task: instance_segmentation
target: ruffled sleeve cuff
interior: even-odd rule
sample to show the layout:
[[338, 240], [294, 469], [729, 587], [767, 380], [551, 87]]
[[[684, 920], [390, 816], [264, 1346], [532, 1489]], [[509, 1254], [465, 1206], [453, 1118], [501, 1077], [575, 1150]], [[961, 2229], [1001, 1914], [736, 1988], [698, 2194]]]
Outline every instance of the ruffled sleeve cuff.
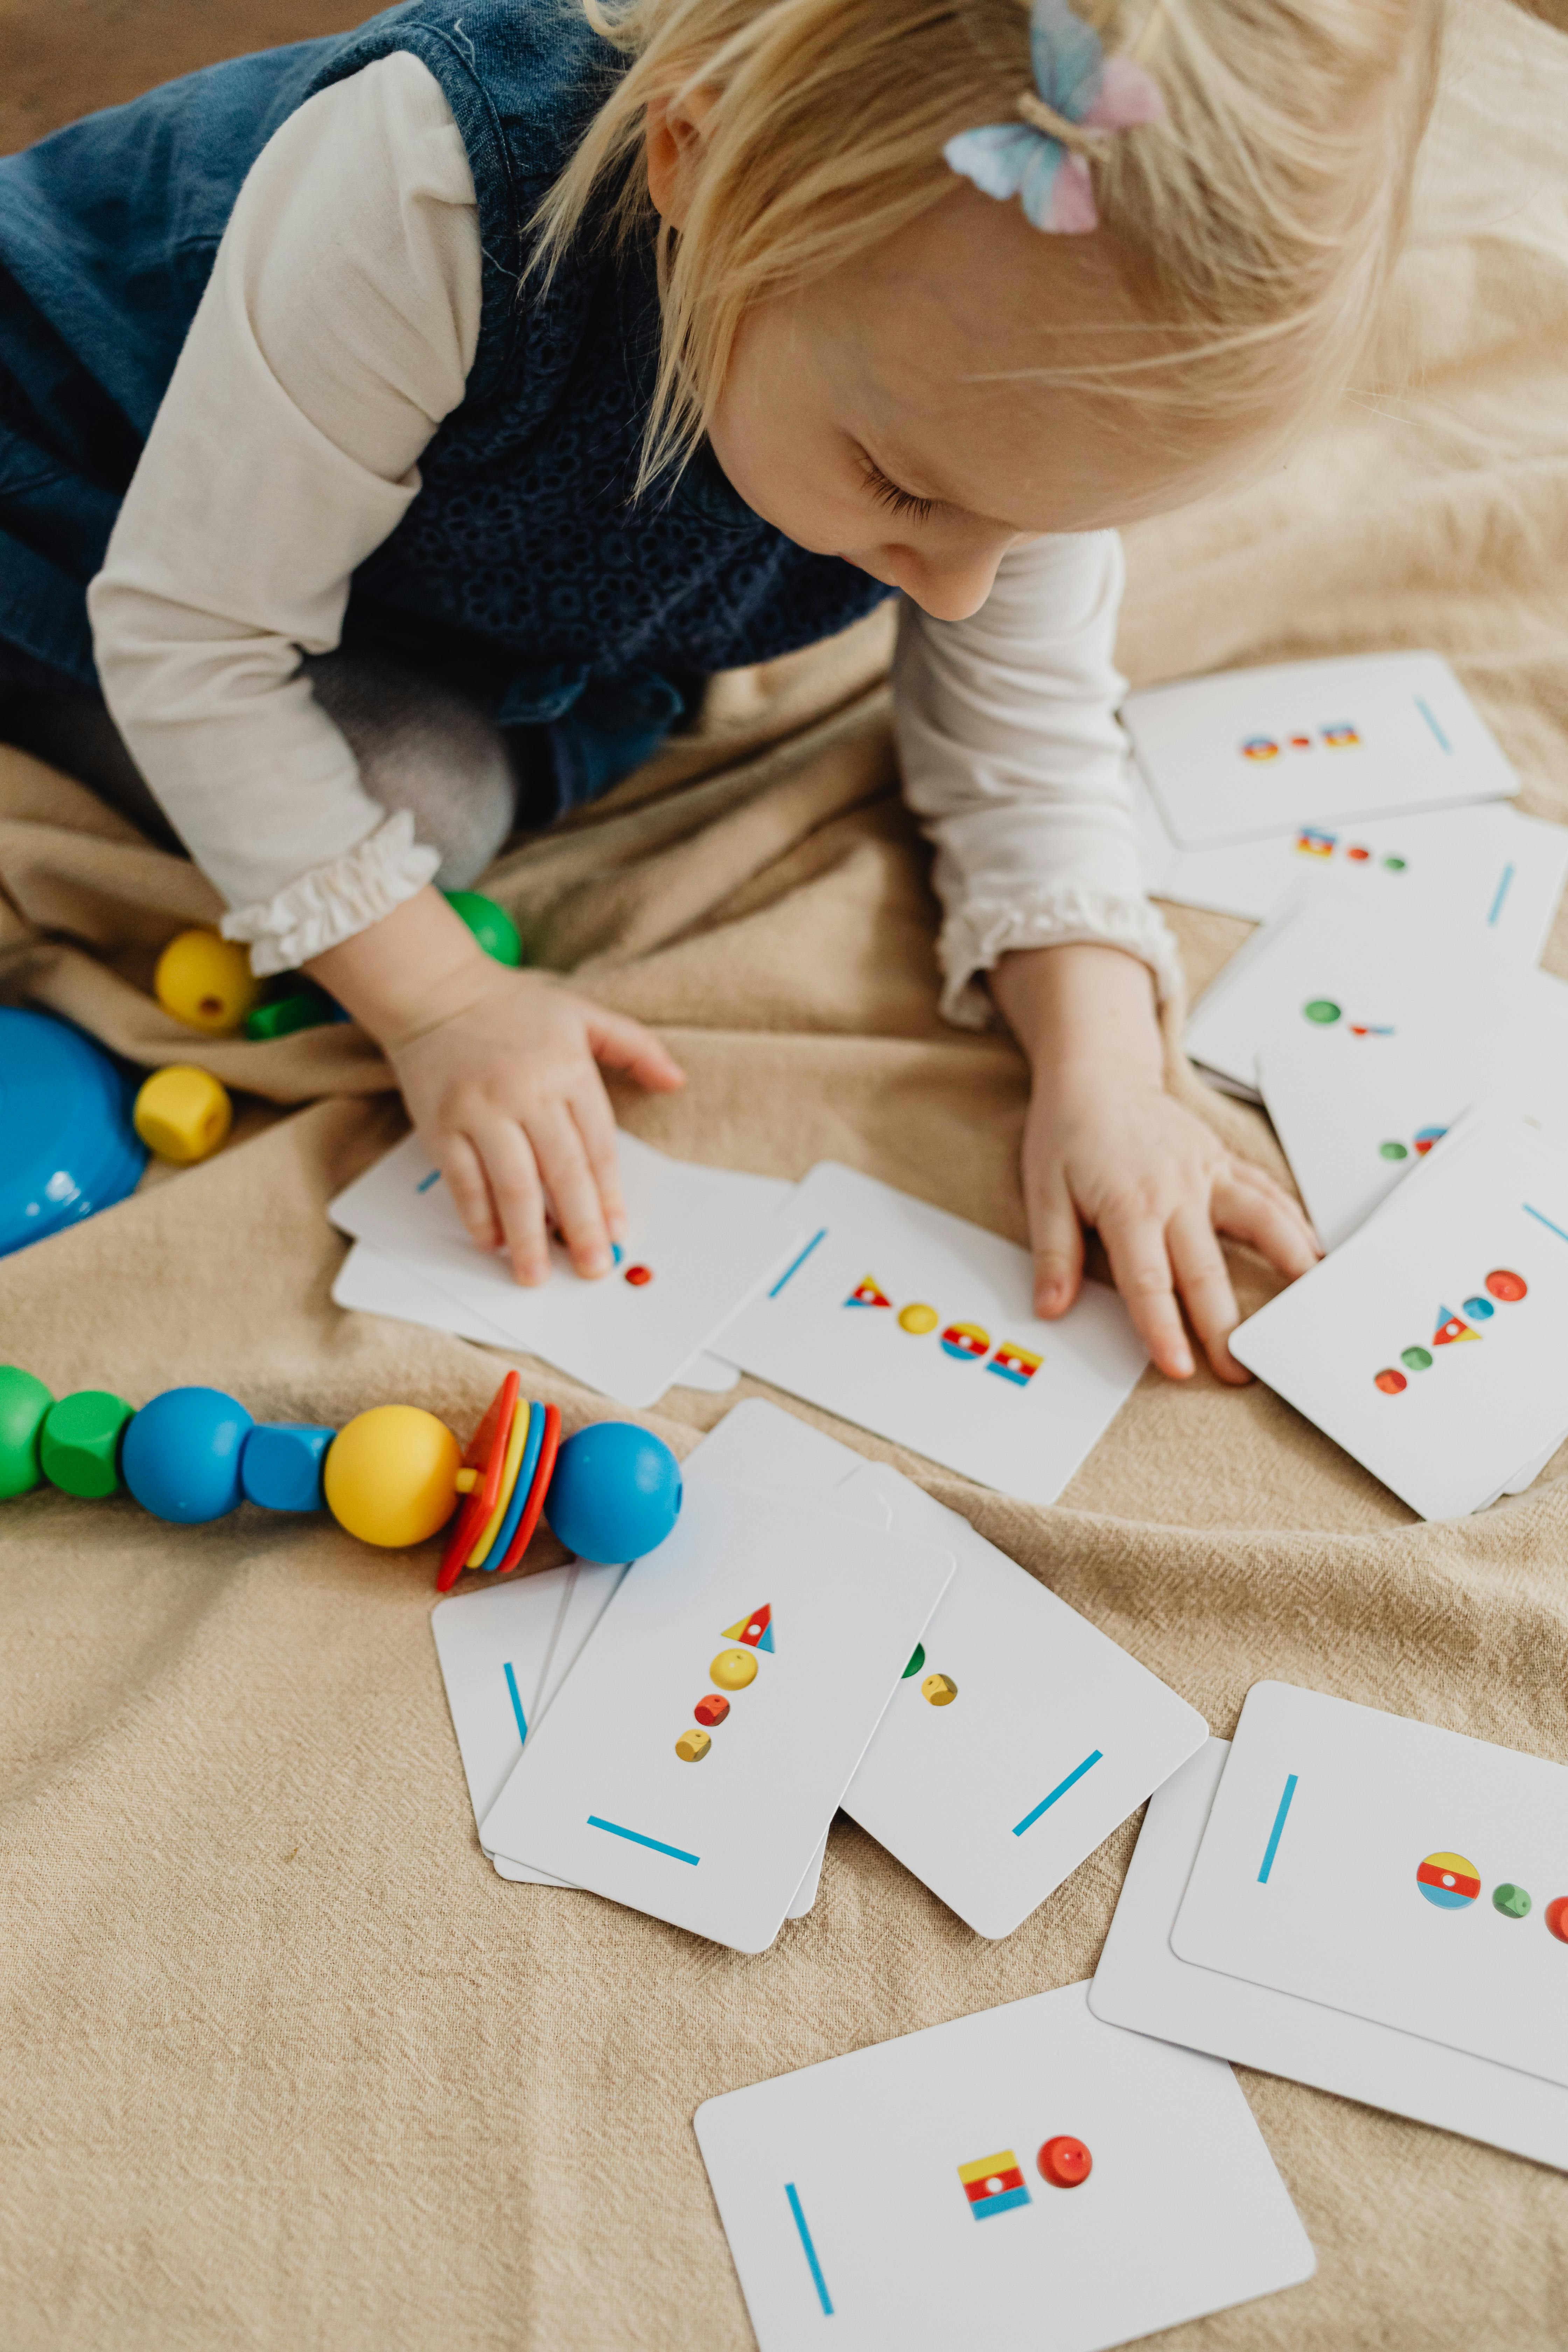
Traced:
[[979, 983], [977, 976], [993, 969], [1004, 953], [1013, 950], [1081, 942], [1110, 945], [1142, 961], [1151, 971], [1162, 1004], [1177, 991], [1179, 977], [1178, 951], [1173, 936], [1151, 903], [1142, 897], [1118, 897], [1069, 884], [1000, 900], [974, 899], [953, 910], [944, 925], [937, 950], [943, 980], [941, 1012], [953, 1024], [977, 1030], [990, 1025], [996, 1016], [990, 995]]
[[219, 928], [226, 938], [249, 945], [252, 970], [258, 978], [294, 969], [314, 956], [370, 927], [431, 881], [440, 863], [440, 851], [415, 841], [413, 814], [402, 810], [391, 815], [351, 851], [301, 877], [270, 900], [236, 908], [224, 918]]

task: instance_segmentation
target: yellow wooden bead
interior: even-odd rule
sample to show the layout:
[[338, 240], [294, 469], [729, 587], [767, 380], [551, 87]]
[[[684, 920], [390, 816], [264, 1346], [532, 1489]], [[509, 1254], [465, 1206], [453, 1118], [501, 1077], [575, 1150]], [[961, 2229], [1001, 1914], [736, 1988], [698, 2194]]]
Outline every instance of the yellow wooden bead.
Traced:
[[136, 1132], [152, 1151], [163, 1159], [182, 1165], [195, 1164], [218, 1150], [232, 1127], [233, 1105], [225, 1087], [213, 1074], [193, 1066], [170, 1066], [153, 1074], [137, 1092], [132, 1117]]
[[416, 1406], [395, 1404], [374, 1407], [357, 1415], [339, 1432], [328, 1451], [323, 1470], [326, 1506], [344, 1529], [364, 1542], [389, 1548], [406, 1548], [426, 1539], [443, 1526], [455, 1508], [462, 1451], [456, 1437], [437, 1417]]
[[236, 1031], [261, 995], [260, 984], [253, 976], [247, 950], [210, 929], [193, 929], [177, 935], [161, 953], [154, 973], [154, 992], [164, 1009], [180, 1021], [208, 1033], [220, 1034]]

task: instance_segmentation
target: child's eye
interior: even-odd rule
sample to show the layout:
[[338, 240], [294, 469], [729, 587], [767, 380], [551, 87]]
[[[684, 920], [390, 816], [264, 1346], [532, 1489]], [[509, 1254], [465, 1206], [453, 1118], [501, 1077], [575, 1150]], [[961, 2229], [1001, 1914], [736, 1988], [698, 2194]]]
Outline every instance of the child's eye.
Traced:
[[895, 513], [921, 522], [928, 520], [934, 509], [935, 500], [908, 492], [891, 481], [868, 456], [862, 462], [866, 479], [873, 498]]

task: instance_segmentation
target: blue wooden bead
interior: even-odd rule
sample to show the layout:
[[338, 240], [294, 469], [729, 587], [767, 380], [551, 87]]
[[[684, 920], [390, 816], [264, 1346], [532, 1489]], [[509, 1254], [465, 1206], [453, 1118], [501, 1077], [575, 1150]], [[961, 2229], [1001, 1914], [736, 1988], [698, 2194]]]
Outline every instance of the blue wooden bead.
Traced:
[[322, 1470], [325, 1455], [336, 1433], [331, 1428], [292, 1424], [258, 1424], [248, 1432], [241, 1459], [241, 1477], [246, 1498], [259, 1506], [279, 1511], [309, 1512], [323, 1509]]
[[589, 1560], [611, 1563], [629, 1561], [655, 1549], [673, 1530], [682, 1502], [680, 1465], [669, 1448], [652, 1433], [635, 1424], [610, 1422], [590, 1424], [561, 1446], [543, 1508], [550, 1527], [565, 1547]]
[[162, 1393], [136, 1413], [126, 1428], [121, 1459], [121, 1476], [137, 1501], [153, 1515], [174, 1523], [197, 1524], [215, 1519], [236, 1508], [242, 1496], [240, 1468], [243, 1450], [254, 1423], [245, 1407], [226, 1393], [205, 1387], [184, 1387]]

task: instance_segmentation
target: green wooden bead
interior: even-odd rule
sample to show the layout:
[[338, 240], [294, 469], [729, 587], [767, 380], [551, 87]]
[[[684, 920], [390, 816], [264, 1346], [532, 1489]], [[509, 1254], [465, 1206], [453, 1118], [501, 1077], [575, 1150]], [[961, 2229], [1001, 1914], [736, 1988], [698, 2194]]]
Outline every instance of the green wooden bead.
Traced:
[[0, 1499], [7, 1499], [30, 1491], [40, 1483], [39, 1432], [55, 1400], [44, 1383], [19, 1367], [0, 1364]]
[[254, 1041], [264, 1041], [333, 1022], [336, 1015], [332, 1001], [325, 992], [306, 982], [289, 992], [272, 998], [250, 1011], [244, 1024], [246, 1036]]
[[99, 1499], [120, 1490], [119, 1454], [122, 1432], [136, 1410], [123, 1400], [108, 1391], [86, 1391], [69, 1394], [52, 1406], [43, 1423], [38, 1451], [44, 1474], [59, 1489], [83, 1499]]
[[499, 962], [515, 968], [526, 961], [520, 930], [508, 913], [494, 901], [475, 891], [462, 890], [446, 893], [448, 903], [472, 932], [484, 952]]

